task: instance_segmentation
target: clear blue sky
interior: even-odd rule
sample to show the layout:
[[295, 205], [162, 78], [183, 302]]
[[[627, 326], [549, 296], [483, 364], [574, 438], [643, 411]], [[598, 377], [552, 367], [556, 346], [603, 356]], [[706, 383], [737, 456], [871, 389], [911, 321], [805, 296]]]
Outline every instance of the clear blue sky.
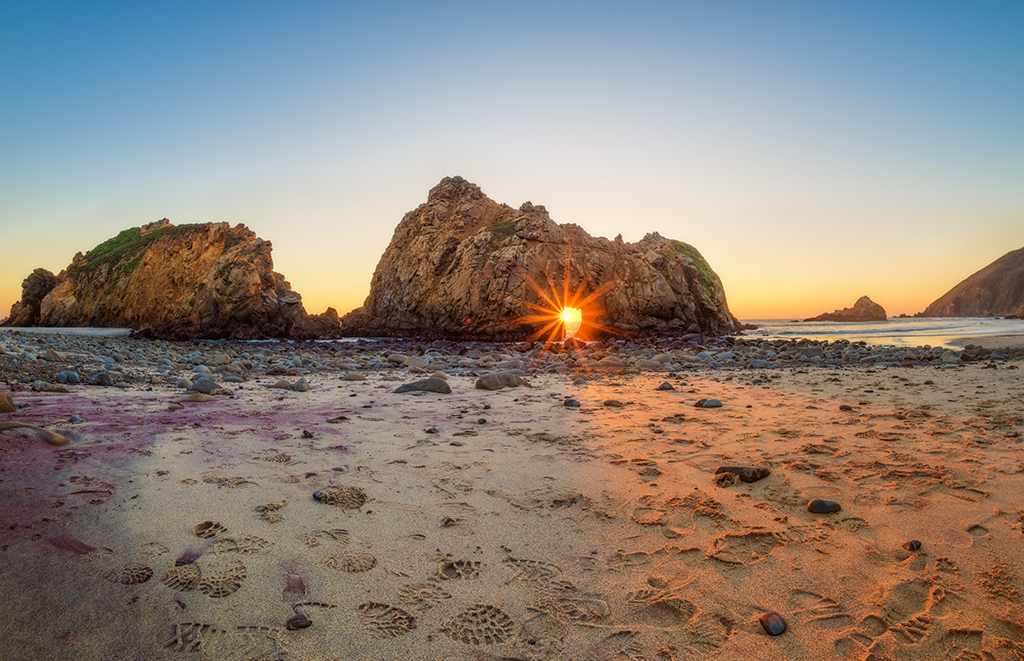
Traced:
[[893, 314], [916, 312], [974, 271], [1024, 242], [1024, 2], [388, 2], [87, 2], [3, 0], [0, 17], [0, 318], [20, 295], [20, 281], [37, 265], [58, 272], [73, 258], [123, 229], [168, 216], [174, 223], [240, 221], [274, 244], [275, 264], [316, 313], [331, 305], [343, 313], [362, 303], [374, 267], [399, 220], [445, 175], [463, 175], [499, 202], [544, 204], [557, 222], [575, 222], [594, 234], [636, 241], [650, 230], [694, 244], [722, 277], [733, 312], [742, 318], [801, 316], [847, 306], [866, 293]]

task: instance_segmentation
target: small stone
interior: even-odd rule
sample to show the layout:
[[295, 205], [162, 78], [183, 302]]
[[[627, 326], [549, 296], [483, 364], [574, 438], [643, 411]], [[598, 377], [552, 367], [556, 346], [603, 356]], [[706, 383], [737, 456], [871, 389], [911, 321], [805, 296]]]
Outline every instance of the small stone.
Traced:
[[209, 395], [221, 387], [211, 379], [209, 377], [203, 376], [198, 379], [189, 386], [187, 390], [198, 392]]
[[8, 393], [4, 392], [0, 392], [0, 413], [11, 413], [16, 412], [17, 409], [12, 399]]
[[366, 375], [358, 372], [352, 371], [348, 371], [343, 375], [343, 380], [350, 381], [366, 381]]
[[291, 389], [292, 384], [286, 379], [281, 379], [274, 384], [269, 387], [271, 388], [280, 389], [284, 389], [286, 390]]
[[439, 429], [435, 428], [436, 427], [432, 427], [425, 430], [425, 433], [430, 434], [437, 434], [439, 433]]
[[464, 443], [459, 441], [453, 441], [449, 444], [452, 446], [460, 447], [464, 445]]
[[322, 500], [324, 493], [323, 491], [317, 491], [312, 494], [313, 498], [318, 501]]
[[310, 627], [312, 623], [307, 617], [301, 614], [297, 614], [286, 621], [286, 630], [296, 630]]
[[674, 391], [675, 387], [670, 383], [666, 381], [660, 385], [654, 390], [661, 391]]
[[853, 406], [845, 404], [843, 404], [839, 406], [839, 410], [842, 411], [853, 411]]
[[1019, 433], [1016, 431], [1008, 431], [1010, 432], [1006, 432], [1005, 436], [1009, 438], [1015, 438], [1019, 437]]
[[721, 466], [716, 469], [715, 474], [731, 473], [737, 476], [739, 480], [748, 483], [752, 483], [769, 476], [771, 473], [770, 469], [761, 467], [729, 466]]
[[839, 503], [830, 500], [814, 499], [809, 502], [807, 508], [809, 512], [826, 514], [838, 512], [842, 509]]
[[302, 437], [305, 439], [310, 439], [315, 438], [313, 434], [307, 430], [303, 430], [302, 433]]
[[787, 627], [786, 623], [778, 613], [774, 612], [766, 612], [760, 616], [759, 620], [762, 626], [767, 633], [772, 636], [778, 636], [785, 632]]
[[290, 386], [290, 390], [297, 392], [307, 392], [309, 389], [309, 385], [305, 377], [303, 377], [294, 384]]
[[185, 402], [202, 403], [216, 401], [215, 397], [201, 393], [195, 393], [195, 392], [182, 398], [179, 402]]
[[693, 406], [696, 408], [700, 408], [704, 406], [704, 405], [708, 400], [705, 398], [701, 399], [699, 399]]
[[69, 391], [63, 386], [48, 383], [48, 382], [38, 380], [31, 383], [31, 390], [37, 392], [69, 393]]
[[433, 392], [441, 394], [450, 394], [452, 391], [450, 386], [445, 380], [436, 378], [430, 378], [400, 386], [393, 392], [397, 393], [416, 392]]
[[576, 378], [572, 383], [572, 385], [579, 387], [583, 387], [587, 385], [590, 382], [585, 379], [581, 378]]
[[57, 374], [57, 378], [58, 382], [63, 384], [67, 383], [74, 384], [80, 383], [81, 379], [77, 372], [71, 371], [63, 371]]
[[707, 409], [710, 408], [718, 408], [722, 407], [722, 403], [717, 399], [708, 399], [703, 403], [702, 407]]
[[105, 371], [101, 371], [92, 377], [89, 382], [90, 385], [101, 386], [109, 386], [113, 385], [113, 378]]
[[911, 540], [903, 544], [904, 549], [911, 552], [915, 552], [921, 549], [922, 543], [918, 540]]
[[478, 418], [477, 421], [478, 424], [486, 424], [487, 420], [484, 418]]
[[571, 398], [567, 398], [564, 403], [565, 408], [566, 407], [574, 408], [582, 406], [580, 402], [576, 400]]
[[70, 415], [68, 421], [69, 423], [76, 424], [84, 423], [85, 419], [77, 415]]
[[186, 378], [180, 378], [175, 384], [176, 388], [184, 389], [188, 389], [193, 384]]
[[522, 378], [522, 372], [518, 370], [509, 370], [486, 375], [479, 378], [474, 386], [478, 389], [493, 390], [497, 390], [508, 387], [515, 387], [523, 385], [529, 386], [528, 382]]
[[622, 402], [614, 399], [604, 400], [603, 404], [605, 407], [620, 408], [624, 406]]

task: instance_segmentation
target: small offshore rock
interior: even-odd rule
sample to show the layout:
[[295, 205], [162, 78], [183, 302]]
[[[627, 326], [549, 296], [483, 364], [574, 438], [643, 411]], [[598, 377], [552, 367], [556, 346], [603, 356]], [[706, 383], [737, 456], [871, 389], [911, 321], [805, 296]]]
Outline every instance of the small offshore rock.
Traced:
[[778, 636], [785, 632], [787, 627], [786, 623], [782, 617], [776, 612], [766, 612], [760, 616], [759, 620], [761, 625], [768, 634], [772, 636]]
[[722, 407], [721, 401], [717, 399], [708, 399], [703, 403], [702, 408], [718, 408]]
[[522, 372], [519, 370], [508, 370], [483, 376], [478, 379], [475, 386], [477, 389], [492, 390], [497, 390], [508, 387], [517, 387], [522, 385], [529, 386], [528, 382], [522, 378]]
[[911, 552], [915, 552], [921, 549], [922, 543], [918, 540], [912, 540], [904, 543], [903, 546], [904, 549]]
[[452, 391], [450, 386], [445, 380], [436, 378], [429, 378], [400, 386], [393, 392], [398, 393], [415, 392], [419, 391], [426, 392], [433, 392], [443, 394], [450, 394]]
[[666, 381], [660, 385], [654, 390], [661, 391], [674, 391], [675, 387], [670, 383]]
[[715, 475], [726, 473], [735, 474], [741, 482], [752, 483], [769, 476], [771, 473], [770, 469], [762, 467], [728, 466], [720, 466], [715, 470]]
[[839, 503], [830, 500], [818, 499], [814, 499], [809, 502], [807, 508], [809, 512], [816, 513], [823, 513], [825, 514], [838, 512], [842, 509]]

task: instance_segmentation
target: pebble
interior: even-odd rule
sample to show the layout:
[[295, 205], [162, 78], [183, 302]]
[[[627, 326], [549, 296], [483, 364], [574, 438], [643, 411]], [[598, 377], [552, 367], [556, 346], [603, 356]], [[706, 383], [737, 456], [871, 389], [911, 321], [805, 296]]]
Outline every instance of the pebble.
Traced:
[[1008, 431], [1010, 432], [1006, 432], [1005, 436], [1009, 438], [1015, 438], [1019, 437], [1019, 432], [1015, 431]]
[[192, 383], [186, 378], [181, 378], [175, 383], [175, 387], [181, 389], [187, 389], [191, 387]]
[[302, 433], [302, 437], [305, 439], [310, 439], [315, 438], [313, 434], [307, 430], [303, 430]]
[[843, 404], [839, 406], [839, 410], [842, 411], [853, 411], [854, 407], [850, 405], [844, 404]]
[[57, 379], [59, 383], [63, 384], [67, 383], [72, 384], [78, 384], [81, 380], [79, 374], [74, 371], [63, 371], [57, 374]]
[[717, 399], [707, 399], [702, 406], [704, 408], [718, 408], [722, 407], [722, 402]]
[[922, 546], [921, 542], [917, 540], [911, 540], [903, 544], [903, 548], [908, 551], [913, 552], [920, 550]]
[[432, 427], [426, 430], [425, 429], [425, 433], [430, 434], [438, 434], [440, 430], [434, 427]]
[[509, 370], [486, 375], [477, 380], [475, 386], [478, 389], [491, 390], [497, 390], [508, 387], [515, 387], [523, 385], [529, 385], [522, 377], [523, 373], [519, 370]]
[[205, 394], [210, 394], [221, 387], [211, 379], [209, 377], [203, 376], [191, 384], [188, 389], [197, 392]]
[[77, 424], [84, 423], [85, 419], [77, 415], [71, 415], [68, 419], [68, 423]]
[[478, 418], [477, 421], [478, 424], [486, 424], [487, 420], [484, 418]]
[[839, 503], [830, 500], [814, 499], [809, 502], [807, 508], [809, 512], [816, 513], [821, 513], [825, 514], [838, 512], [842, 509]]
[[606, 407], [616, 408], [620, 408], [625, 405], [620, 401], [614, 399], [604, 400], [603, 405]]
[[310, 387], [304, 376], [295, 383], [290, 386], [290, 390], [297, 392], [305, 392], [309, 391]]
[[566, 398], [564, 402], [564, 406], [572, 408], [580, 407], [581, 403], [574, 399], [570, 398]]
[[705, 397], [704, 399], [699, 399], [693, 406], [696, 408], [700, 408], [704, 406], [704, 404], [708, 401]]
[[659, 385], [655, 390], [660, 391], [674, 391], [675, 387], [670, 383], [666, 381]]
[[312, 623], [307, 617], [301, 614], [297, 614], [286, 621], [286, 630], [296, 630], [310, 627]]
[[103, 386], [109, 386], [113, 385], [113, 380], [109, 373], [102, 371], [92, 377], [89, 382], [90, 385]]
[[759, 620], [761, 625], [768, 634], [772, 636], [778, 636], [785, 632], [787, 627], [785, 620], [777, 612], [766, 612], [760, 616]]
[[459, 441], [453, 441], [449, 444], [452, 446], [460, 447], [464, 445], [464, 443]]

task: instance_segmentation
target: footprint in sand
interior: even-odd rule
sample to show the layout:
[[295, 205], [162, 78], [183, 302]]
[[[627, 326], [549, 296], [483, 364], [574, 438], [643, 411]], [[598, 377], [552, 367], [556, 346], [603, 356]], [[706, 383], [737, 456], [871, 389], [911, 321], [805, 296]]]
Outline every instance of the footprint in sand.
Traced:
[[210, 521], [206, 521], [193, 526], [193, 533], [198, 537], [205, 539], [209, 539], [227, 531], [225, 527], [218, 522]]
[[592, 623], [600, 621], [610, 615], [610, 609], [606, 601], [598, 598], [600, 596], [582, 592], [570, 581], [541, 581], [536, 584], [536, 593], [527, 607], [528, 611], [548, 614], [555, 619], [563, 622]]
[[103, 574], [103, 578], [109, 582], [127, 585], [133, 585], [147, 582], [154, 574], [153, 569], [147, 566], [139, 564], [128, 564], [112, 568]]
[[203, 594], [212, 598], [223, 598], [229, 596], [238, 590], [247, 577], [247, 567], [240, 561], [236, 560], [229, 564], [214, 565], [214, 567], [204, 572], [198, 583], [198, 588]]
[[174, 624], [170, 637], [165, 640], [157, 639], [157, 643], [160, 647], [181, 653], [204, 652], [209, 651], [211, 641], [225, 636], [228, 631], [206, 624], [185, 622]]
[[792, 591], [790, 597], [790, 612], [804, 622], [826, 627], [848, 626], [852, 619], [841, 607], [839, 603], [828, 597], [812, 592], [798, 589]]
[[341, 551], [327, 556], [323, 561], [328, 567], [350, 573], [361, 573], [366, 572], [374, 568], [377, 564], [377, 558], [370, 554], [362, 552], [355, 552]]
[[211, 549], [214, 554], [232, 553], [238, 553], [244, 555], [249, 555], [259, 553], [269, 546], [270, 542], [264, 539], [254, 536], [243, 536], [236, 538], [222, 538], [213, 543]]
[[436, 584], [431, 582], [404, 585], [398, 592], [399, 601], [420, 612], [426, 612], [453, 596]]
[[324, 504], [340, 507], [344, 510], [353, 510], [358, 509], [364, 505], [367, 499], [364, 491], [358, 487], [334, 487], [315, 492], [313, 496], [317, 500]]
[[499, 608], [488, 604], [477, 603], [472, 605], [440, 628], [440, 631], [453, 640], [466, 644], [479, 645], [487, 645], [501, 643], [512, 638], [513, 634], [514, 623], [510, 616]]
[[710, 558], [728, 565], [744, 565], [764, 559], [783, 543], [776, 534], [762, 529], [749, 529], [743, 532], [728, 533], [715, 539], [706, 554]]
[[322, 530], [310, 531], [303, 536], [302, 541], [311, 548], [319, 546], [323, 540], [328, 540], [336, 542], [340, 545], [347, 546], [350, 540], [350, 535], [348, 531], [343, 529], [333, 529], [331, 530]]
[[555, 565], [541, 561], [528, 559], [520, 559], [509, 557], [502, 562], [514, 568], [519, 572], [507, 582], [519, 582], [542, 581], [551, 580], [561, 574], [561, 569]]
[[401, 636], [416, 628], [415, 618], [407, 612], [397, 607], [386, 604], [374, 602], [367, 602], [359, 605], [356, 609], [360, 620], [370, 631], [375, 638], [392, 638]]
[[456, 560], [443, 562], [439, 568], [437, 578], [444, 580], [471, 579], [479, 578], [481, 574], [482, 565], [481, 561]]
[[193, 563], [179, 566], [173, 566], [168, 569], [160, 580], [166, 586], [174, 590], [185, 591], [189, 591], [195, 589], [198, 585], [201, 578], [201, 571], [198, 565]]
[[696, 606], [692, 603], [676, 594], [656, 588], [648, 587], [626, 594], [626, 602], [636, 606], [628, 616], [629, 620], [661, 628], [679, 627], [684, 626], [697, 612]]

